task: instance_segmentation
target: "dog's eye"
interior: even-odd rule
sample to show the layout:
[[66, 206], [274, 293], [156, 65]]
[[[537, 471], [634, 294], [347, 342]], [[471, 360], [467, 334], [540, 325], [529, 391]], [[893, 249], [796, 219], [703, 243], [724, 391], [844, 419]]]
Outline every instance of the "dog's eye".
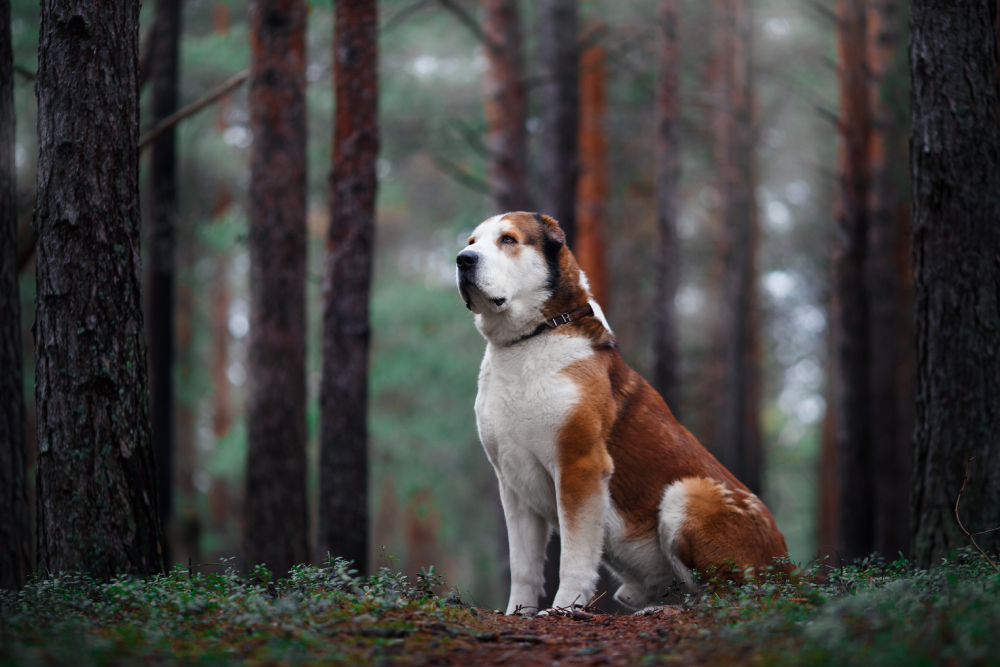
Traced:
[[516, 239], [510, 235], [504, 235], [500, 241], [504, 244], [512, 244], [516, 243]]
[[470, 238], [468, 241], [468, 245], [471, 245], [475, 242], [474, 238]]

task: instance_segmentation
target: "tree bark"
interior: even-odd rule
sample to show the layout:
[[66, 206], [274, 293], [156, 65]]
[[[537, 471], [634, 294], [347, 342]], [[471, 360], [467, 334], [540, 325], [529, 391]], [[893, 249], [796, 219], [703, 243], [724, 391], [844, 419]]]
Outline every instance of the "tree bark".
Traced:
[[335, 66], [336, 114], [329, 196], [331, 216], [326, 245], [323, 329], [323, 374], [321, 386], [320, 483], [318, 552], [321, 559], [328, 554], [347, 558], [362, 574], [368, 570], [368, 474], [367, 438], [368, 364], [370, 336], [369, 311], [377, 183], [375, 167], [379, 148], [378, 104], [378, 10], [376, 0], [342, 0], [336, 4], [334, 48]]
[[660, 0], [657, 24], [659, 35], [659, 74], [656, 86], [656, 180], [655, 189], [658, 238], [656, 250], [653, 347], [654, 354], [653, 385], [676, 416], [680, 407], [679, 366], [679, 338], [675, 300], [679, 284], [680, 241], [677, 235], [678, 197], [680, 166], [679, 126], [680, 122], [680, 89], [679, 82], [680, 60], [679, 27], [680, 11], [679, 0]]
[[138, 2], [126, 0], [91, 3], [78, 0], [44, 0], [41, 7], [39, 62], [37, 79], [39, 152], [36, 212], [36, 394], [39, 453], [37, 467], [39, 567], [49, 572], [83, 571], [105, 581], [118, 574], [151, 574], [163, 569], [157, 502], [156, 475], [149, 423], [147, 374], [140, 292], [140, 218], [138, 188]]
[[31, 571], [29, 537], [30, 533], [27, 488], [25, 408], [23, 390], [21, 320], [17, 264], [17, 224], [15, 150], [15, 117], [13, 91], [14, 77], [11, 34], [11, 10], [9, 0], [0, 0], [0, 315], [0, 368], [6, 369], [0, 375], [0, 588], [18, 589], [25, 584], [27, 575]]
[[487, 125], [486, 143], [490, 154], [487, 173], [496, 214], [532, 209], [527, 177], [526, 98], [522, 72], [522, 62], [520, 24], [517, 0], [480, 0], [482, 31], [486, 40], [487, 69], [484, 76], [484, 108]]
[[580, 107], [579, 138], [580, 170], [577, 189], [576, 218], [577, 234], [575, 253], [581, 269], [586, 273], [594, 299], [606, 310], [609, 306], [608, 275], [605, 256], [607, 203], [609, 193], [606, 155], [607, 151], [604, 126], [607, 105], [605, 53], [602, 47], [594, 45], [586, 49], [580, 58]]
[[898, 36], [898, 8], [895, 0], [869, 0], [866, 15], [867, 63], [871, 123], [868, 141], [868, 223], [865, 265], [868, 301], [868, 346], [870, 393], [869, 404], [872, 448], [873, 506], [872, 549], [889, 558], [908, 551], [909, 526], [899, 518], [906, 515], [909, 507], [909, 474], [911, 437], [903, 439], [898, 395], [901, 358], [911, 347], [898, 345], [900, 328], [905, 326], [901, 319], [901, 289], [898, 283], [895, 252], [899, 219], [892, 183], [892, 166], [898, 163], [891, 136], [893, 120], [884, 89], [892, 70]]
[[[149, 176], [150, 189], [147, 274], [147, 335], [150, 366], [150, 409], [154, 450], [157, 465], [161, 530], [164, 537], [165, 562], [171, 563], [170, 534], [169, 524], [172, 513], [173, 484], [174, 416], [173, 385], [175, 293], [175, 232], [177, 216], [176, 183], [175, 129], [171, 127], [153, 143]], [[177, 110], [178, 59], [182, 0], [155, 0], [155, 33], [151, 54], [152, 88], [151, 112], [153, 126]]]
[[538, 48], [540, 88], [541, 126], [539, 140], [539, 176], [541, 191], [539, 206], [540, 211], [555, 218], [565, 233], [568, 247], [576, 249], [575, 205], [578, 168], [578, 89], [577, 0], [539, 0], [537, 4]]
[[[820, 448], [817, 473], [817, 506], [818, 512], [816, 528], [817, 549], [820, 557], [834, 557], [838, 554], [837, 547], [840, 542], [839, 502], [840, 498], [836, 440], [835, 410], [828, 409], [825, 414], [820, 434]], [[828, 405], [833, 405], [836, 390], [831, 369], [832, 364], [828, 364], [827, 375], [831, 380], [827, 387], [826, 398]], [[835, 560], [826, 564], [839, 565]], [[835, 306], [831, 305], [831, 315]]]
[[756, 274], [754, 265], [757, 236], [756, 210], [753, 198], [753, 150], [751, 68], [751, 21], [745, 0], [715, 0], [716, 104], [714, 150], [721, 200], [720, 204], [723, 264], [722, 287], [722, 329], [724, 361], [717, 433], [714, 452], [719, 461], [754, 492], [760, 491], [761, 455], [757, 396], [754, 322]]
[[250, 4], [251, 74], [250, 103], [254, 150], [251, 167], [249, 247], [250, 261], [250, 320], [246, 416], [248, 441], [245, 505], [245, 555], [247, 567], [264, 563], [277, 576], [285, 576], [291, 566], [309, 561], [306, 485], [305, 361], [306, 171], [305, 43], [306, 6], [304, 0], [256, 0]]
[[835, 344], [835, 371], [838, 377], [838, 394], [834, 405], [840, 481], [840, 521], [841, 557], [848, 558], [866, 556], [873, 550], [874, 464], [870, 415], [869, 316], [866, 280], [866, 259], [868, 243], [868, 190], [869, 176], [868, 153], [870, 130], [869, 85], [866, 52], [865, 0], [837, 0], [837, 39], [839, 104], [840, 110], [833, 266], [833, 288], [836, 302], [834, 326]]
[[[911, 89], [913, 216], [912, 228], [917, 329], [917, 401], [913, 498], [913, 542], [917, 564], [926, 568], [968, 542], [955, 521], [953, 509], [969, 457], [974, 456], [961, 505], [962, 522], [972, 533], [1000, 526], [1000, 328], [1000, 120], [997, 73], [998, 52], [995, 34], [995, 0], [955, 3], [916, 0], [912, 3], [910, 61]], [[976, 539], [987, 551], [1000, 546], [1000, 531]]]

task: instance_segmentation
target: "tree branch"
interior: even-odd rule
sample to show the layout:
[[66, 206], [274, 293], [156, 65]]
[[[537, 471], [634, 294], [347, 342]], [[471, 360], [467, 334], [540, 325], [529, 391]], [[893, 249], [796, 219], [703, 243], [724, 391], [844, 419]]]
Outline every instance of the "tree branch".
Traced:
[[32, 71], [25, 67], [15, 64], [13, 66], [13, 70], [25, 78], [31, 81], [35, 81], [37, 77], [36, 73]]
[[232, 91], [250, 76], [250, 69], [245, 69], [230, 78], [210, 91], [200, 99], [180, 109], [161, 121], [140, 140], [138, 146], [140, 151], [147, 147], [163, 133], [175, 125], [181, 120], [193, 114], [216, 101]]
[[[991, 566], [995, 571], [1000, 572], [1000, 568], [994, 563], [976, 542], [973, 535], [965, 528], [961, 521], [959, 514], [959, 503], [968, 478], [969, 469], [971, 462], [975, 457], [970, 457], [967, 462], [966, 470], [961, 489], [956, 500], [954, 512], [957, 522], [960, 528], [969, 538], [971, 542], [984, 558]], [[982, 534], [996, 530], [1000, 530], [1000, 528], [995, 528], [975, 534], [977, 535]]]
[[838, 18], [834, 12], [824, 5], [819, 2], [814, 1], [806, 2], [806, 6], [812, 9], [822, 18], [835, 25], [838, 25]]
[[434, 161], [439, 170], [446, 174], [465, 187], [483, 194], [490, 194], [490, 189], [488, 184], [484, 180], [469, 173], [451, 161], [441, 156], [433, 156]]
[[454, 128], [459, 137], [473, 150], [482, 157], [490, 158], [492, 154], [488, 147], [482, 142], [483, 130], [469, 126], [459, 119], [454, 120]]
[[463, 8], [453, 0], [437, 0], [438, 4], [449, 11], [474, 34], [474, 36], [488, 48], [493, 51], [497, 50], [498, 46], [489, 40], [475, 19]]
[[404, 22], [412, 16], [430, 5], [435, 0], [419, 0], [400, 10], [386, 20], [380, 28], [380, 32], [384, 34], [388, 32]]

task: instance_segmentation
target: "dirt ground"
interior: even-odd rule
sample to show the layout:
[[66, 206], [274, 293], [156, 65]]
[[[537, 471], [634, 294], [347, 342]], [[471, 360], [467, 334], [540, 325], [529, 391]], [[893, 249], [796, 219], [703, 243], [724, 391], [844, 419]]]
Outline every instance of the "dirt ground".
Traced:
[[[638, 615], [617, 615], [581, 612], [541, 617], [510, 617], [487, 611], [469, 609], [468, 623], [411, 620], [416, 630], [407, 636], [373, 650], [371, 658], [394, 656], [393, 662], [414, 665], [487, 665], [560, 667], [574, 665], [688, 664], [696, 661], [694, 654], [686, 654], [680, 645], [684, 639], [695, 637], [700, 627], [696, 620], [673, 607]], [[383, 631], [372, 628], [372, 634]]]

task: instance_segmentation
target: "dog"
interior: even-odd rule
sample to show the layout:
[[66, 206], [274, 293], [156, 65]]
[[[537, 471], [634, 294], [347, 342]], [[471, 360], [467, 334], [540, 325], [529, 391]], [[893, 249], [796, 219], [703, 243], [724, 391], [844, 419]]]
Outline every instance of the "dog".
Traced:
[[773, 567], [788, 573], [787, 549], [770, 511], [679, 423], [658, 393], [622, 360], [614, 335], [555, 219], [535, 213], [518, 212], [491, 217], [477, 227], [457, 257], [457, 287], [487, 345], [479, 373], [475, 412], [480, 439], [497, 476], [509, 539], [511, 587], [506, 614], [534, 613], [543, 592], [545, 550], [551, 531], [560, 534], [559, 585], [552, 607], [563, 609], [587, 605], [595, 591], [601, 562], [622, 582], [614, 598], [633, 610], [662, 605], [669, 591], [698, 591], [691, 572], [729, 572], [735, 579]]

